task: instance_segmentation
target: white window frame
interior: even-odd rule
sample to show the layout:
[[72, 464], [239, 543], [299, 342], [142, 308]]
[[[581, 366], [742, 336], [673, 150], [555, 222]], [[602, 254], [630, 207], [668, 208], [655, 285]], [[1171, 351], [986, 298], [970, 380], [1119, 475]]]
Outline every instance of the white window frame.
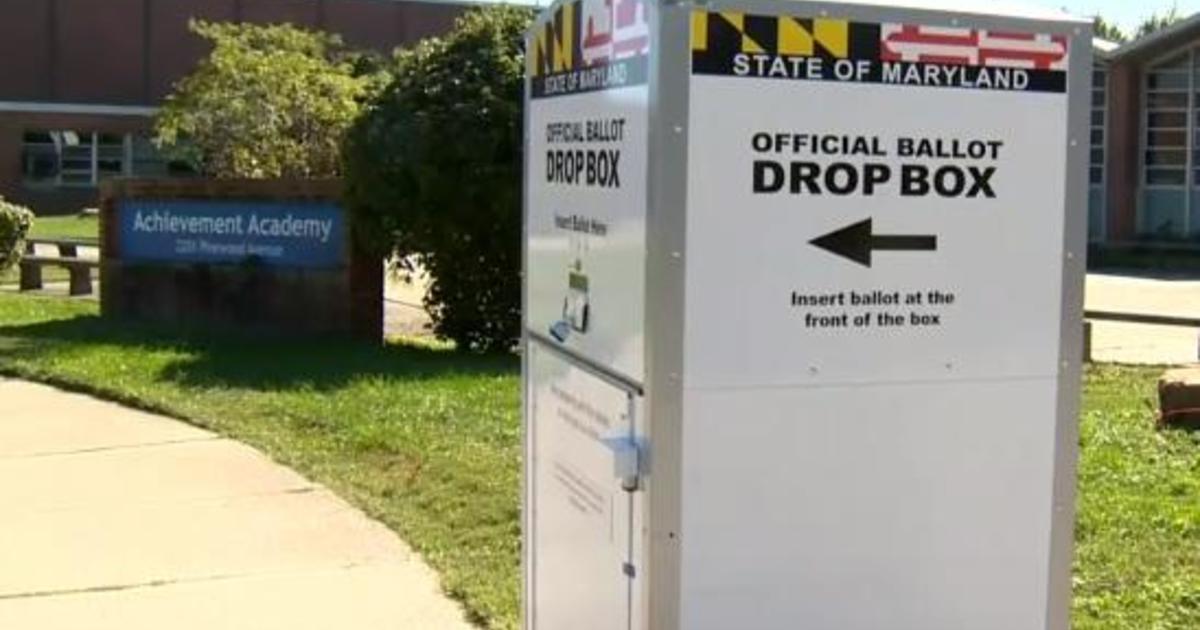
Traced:
[[[1100, 147], [1090, 143], [1088, 180], [1090, 189], [1100, 189], [1099, 202], [1100, 210], [1099, 214], [1101, 223], [1097, 238], [1098, 242], [1108, 241], [1108, 167], [1109, 121], [1109, 101], [1111, 76], [1107, 62], [1097, 61], [1094, 66], [1093, 73], [1103, 73], [1104, 81], [1100, 87], [1096, 87], [1094, 77], [1091, 89], [1093, 101], [1089, 115], [1089, 143], [1093, 131], [1098, 129], [1102, 132]], [[1101, 153], [1101, 159], [1098, 165], [1092, 163], [1092, 152], [1098, 149]], [[1100, 169], [1100, 182], [1092, 183], [1092, 171], [1095, 167]], [[1101, 92], [1101, 103], [1098, 107], [1094, 103], [1096, 92]], [[1101, 116], [1098, 126], [1092, 117], [1098, 111]]]
[[[70, 172], [87, 177], [86, 181], [63, 181], [63, 162], [64, 148], [57, 140], [54, 144], [58, 158], [58, 168], [52, 182], [32, 182], [25, 178], [25, 172], [22, 173], [24, 185], [35, 188], [59, 188], [72, 189], [97, 187], [100, 182], [100, 141], [101, 132], [96, 131], [86, 132], [69, 129], [30, 130], [25, 131], [43, 131], [50, 134], [52, 138], [65, 132], [74, 132], [80, 137], [79, 149], [88, 151], [88, 172], [78, 169]], [[133, 174], [133, 142], [131, 133], [106, 133], [103, 135], [118, 135], [122, 137], [121, 146], [121, 176], [128, 176]], [[22, 153], [30, 143], [22, 141]]]
[[[1144, 215], [1146, 192], [1154, 190], [1182, 191], [1184, 195], [1184, 204], [1182, 237], [1186, 239], [1191, 237], [1192, 190], [1200, 188], [1194, 184], [1195, 170], [1194, 151], [1198, 149], [1195, 139], [1197, 107], [1196, 92], [1196, 74], [1198, 70], [1195, 46], [1184, 50], [1174, 50], [1151, 60], [1143, 66], [1140, 95], [1141, 111], [1139, 128], [1138, 157], [1138, 216], [1139, 224]], [[1150, 78], [1156, 68], [1183, 55], [1187, 55], [1187, 104], [1185, 108], [1185, 128], [1155, 128], [1156, 130], [1181, 131], [1185, 133], [1185, 145], [1184, 181], [1182, 185], [1158, 184], [1149, 183], [1146, 157], [1149, 151], [1150, 113], [1149, 104]]]

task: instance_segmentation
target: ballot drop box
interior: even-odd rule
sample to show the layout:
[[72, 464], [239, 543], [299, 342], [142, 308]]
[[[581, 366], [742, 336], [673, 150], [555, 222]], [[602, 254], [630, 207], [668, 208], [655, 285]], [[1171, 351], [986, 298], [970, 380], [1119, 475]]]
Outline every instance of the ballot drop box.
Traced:
[[524, 624], [528, 630], [1067, 630], [1069, 613], [1092, 58], [1090, 24], [1036, 9], [996, 15], [993, 3], [915, 2], [909, 6], [826, 2], [569, 0], [544, 8], [528, 35], [525, 113], [524, 463]]

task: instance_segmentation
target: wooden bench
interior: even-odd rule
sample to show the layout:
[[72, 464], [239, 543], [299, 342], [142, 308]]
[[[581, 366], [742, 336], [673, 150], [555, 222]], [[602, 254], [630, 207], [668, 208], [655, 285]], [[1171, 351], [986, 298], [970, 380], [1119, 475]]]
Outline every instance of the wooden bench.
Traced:
[[[43, 289], [42, 267], [55, 266], [67, 269], [69, 274], [69, 296], [92, 295], [93, 290], [91, 278], [91, 271], [99, 267], [99, 261], [95, 259], [78, 257], [79, 247], [99, 248], [98, 240], [92, 239], [64, 238], [31, 238], [26, 240], [25, 254], [20, 261], [20, 291]], [[37, 245], [53, 246], [57, 248], [58, 256], [37, 255], [36, 250]]]

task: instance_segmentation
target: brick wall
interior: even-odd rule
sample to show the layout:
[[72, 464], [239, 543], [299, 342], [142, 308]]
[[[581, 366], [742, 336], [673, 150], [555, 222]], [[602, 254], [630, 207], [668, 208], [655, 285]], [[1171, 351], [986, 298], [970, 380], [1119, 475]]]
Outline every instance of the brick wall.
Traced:
[[156, 105], [178, 79], [187, 74], [198, 59], [207, 53], [204, 42], [187, 31], [189, 18], [260, 23], [287, 23], [339, 33], [351, 46], [386, 51], [447, 30], [467, 4], [378, 0], [95, 0], [0, 0], [0, 101], [21, 101], [116, 104], [149, 106]]
[[187, 31], [190, 18], [261, 23], [288, 23], [339, 33], [351, 47], [387, 51], [447, 31], [468, 4], [391, 0], [0, 0], [0, 103], [19, 105], [0, 112], [0, 196], [31, 206], [42, 215], [70, 212], [99, 204], [96, 188], [32, 188], [25, 186], [21, 161], [23, 131], [65, 129], [106, 133], [147, 132], [152, 122], [148, 115], [33, 114], [47, 104], [155, 107], [208, 51], [205, 42]]

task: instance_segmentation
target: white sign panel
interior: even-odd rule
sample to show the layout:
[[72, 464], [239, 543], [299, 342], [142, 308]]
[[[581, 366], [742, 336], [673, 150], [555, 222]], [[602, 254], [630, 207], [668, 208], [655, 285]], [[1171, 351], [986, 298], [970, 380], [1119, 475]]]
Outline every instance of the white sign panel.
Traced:
[[640, 0], [577, 0], [557, 4], [545, 13], [529, 37], [526, 166], [526, 324], [527, 329], [526, 454], [527, 627], [540, 629], [627, 630], [634, 626], [635, 528], [639, 522], [640, 461], [633, 430], [644, 376], [644, 348], [649, 56], [651, 42], [646, 5]]
[[648, 56], [650, 41], [645, 5], [637, 0], [585, 0], [560, 4], [542, 27], [536, 27], [530, 50], [530, 99], [528, 103], [527, 206], [528, 268], [526, 326], [535, 334], [562, 345], [607, 368], [639, 382], [643, 377], [643, 340], [648, 102]]
[[698, 385], [773, 385], [839, 382], [1049, 376], [1057, 372], [1067, 141], [1066, 38], [1049, 35], [938, 28], [907, 24], [860, 24], [844, 20], [696, 13], [690, 112], [688, 250], [729, 254], [692, 257], [688, 266], [689, 334], [696, 343], [691, 382]]
[[632, 599], [626, 566], [631, 560], [633, 495], [622, 488], [622, 480], [617, 471], [616, 448], [632, 439], [635, 395], [602, 380], [539, 345], [531, 343], [529, 366], [531, 381], [529, 430], [533, 446], [529, 473], [534, 493], [531, 524], [532, 564], [531, 614], [538, 628], [570, 628], [580, 630], [628, 630]]
[[[1057, 400], [1053, 381], [1018, 381], [1002, 383], [931, 383], [882, 388], [842, 387], [688, 391], [683, 449], [691, 461], [683, 487], [684, 537], [682, 588], [685, 594], [683, 628], [694, 630], [828, 628], [842, 630], [1045, 630], [1053, 501], [1049, 465], [1055, 453], [1055, 428], [1050, 413]], [[754, 576], [753, 587], [737, 588], [730, 576]]]
[[[827, 15], [774, 16], [700, 10], [693, 13], [689, 123], [682, 500], [682, 627], [698, 630], [734, 627], [947, 630], [1031, 630], [1045, 627], [1051, 546], [1068, 146], [1068, 39], [1060, 34], [938, 27], [898, 21], [858, 22]], [[728, 575], [766, 576], [747, 589], [731, 588]]]

